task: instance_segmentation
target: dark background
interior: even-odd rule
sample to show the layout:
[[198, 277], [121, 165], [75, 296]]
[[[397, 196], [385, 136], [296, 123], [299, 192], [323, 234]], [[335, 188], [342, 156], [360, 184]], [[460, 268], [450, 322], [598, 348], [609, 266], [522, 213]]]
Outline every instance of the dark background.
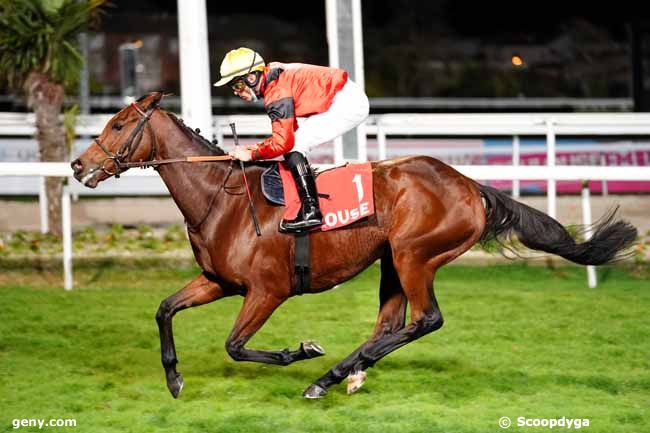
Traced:
[[[650, 94], [647, 87], [650, 58], [648, 27], [642, 3], [610, 2], [603, 4], [565, 1], [521, 2], [445, 0], [417, 1], [381, 1], [363, 0], [362, 4], [365, 77], [366, 91], [371, 98], [631, 98], [637, 111], [649, 111]], [[266, 1], [223, 2], [207, 0], [211, 75], [213, 82], [219, 78], [219, 66], [225, 53], [241, 45], [259, 51], [266, 60], [293, 61], [320, 64], [328, 64], [325, 5], [323, 0], [270, 2]], [[141, 93], [159, 89], [179, 94], [177, 0], [114, 0], [91, 39], [89, 56], [92, 95], [120, 95], [119, 44], [139, 40], [143, 42], [139, 57], [143, 66], [139, 81]], [[212, 96], [226, 100], [231, 97], [225, 88], [212, 88]], [[525, 60], [522, 66], [513, 66], [511, 59], [516, 54]]]

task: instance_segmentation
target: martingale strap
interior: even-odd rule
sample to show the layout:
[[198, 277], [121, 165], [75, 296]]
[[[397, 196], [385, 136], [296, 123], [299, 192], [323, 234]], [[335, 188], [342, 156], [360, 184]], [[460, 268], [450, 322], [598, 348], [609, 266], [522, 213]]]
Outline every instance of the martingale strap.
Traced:
[[294, 289], [294, 295], [302, 295], [306, 289], [310, 288], [311, 284], [310, 263], [310, 240], [308, 232], [295, 233], [295, 249], [294, 260], [296, 283]]

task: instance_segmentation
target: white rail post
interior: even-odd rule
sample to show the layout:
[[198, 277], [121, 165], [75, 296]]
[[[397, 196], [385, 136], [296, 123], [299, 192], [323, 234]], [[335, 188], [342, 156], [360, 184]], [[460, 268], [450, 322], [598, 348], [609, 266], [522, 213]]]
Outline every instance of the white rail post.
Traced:
[[326, 0], [326, 30], [328, 42], [328, 54], [329, 66], [334, 67], [339, 67], [339, 49], [337, 6], [337, 0]]
[[48, 207], [48, 203], [46, 191], [46, 176], [40, 176], [39, 181], [39, 199], [40, 221], [40, 229], [42, 234], [46, 234], [49, 230]]
[[376, 126], [377, 136], [378, 156], [378, 160], [383, 160], [387, 158], [386, 138], [386, 134], [382, 126], [381, 117], [377, 117]]
[[[592, 219], [590, 201], [589, 181], [582, 181], [582, 204], [583, 224], [585, 227], [585, 241], [589, 240], [592, 235]], [[597, 280], [596, 271], [594, 266], [587, 266], [588, 288], [595, 288], [597, 285]]]
[[64, 280], [64, 290], [71, 290], [73, 286], [72, 265], [72, 243], [71, 220], [71, 207], [70, 192], [67, 184], [63, 186], [62, 199], [62, 224], [63, 246], [63, 258]]
[[367, 143], [366, 124], [366, 120], [356, 127], [357, 138], [358, 148], [357, 154], [357, 158], [359, 162], [368, 162], [367, 149]]
[[[326, 8], [326, 29], [328, 44], [328, 54], [329, 66], [334, 67], [339, 67], [339, 48], [338, 25], [338, 21], [337, 0], [326, 0], [325, 4]], [[333, 154], [334, 164], [337, 165], [344, 162], [343, 149], [343, 141], [342, 137], [336, 137], [333, 142]]]
[[[325, 5], [328, 47], [329, 51], [329, 66], [346, 70], [351, 80], [364, 89], [363, 46], [361, 0], [326, 0]], [[365, 144], [366, 137], [363, 125], [345, 133], [334, 141], [334, 153], [335, 163], [347, 160], [363, 161], [367, 159]]]
[[[352, 0], [352, 19], [354, 76], [354, 80], [365, 92], [364, 58], [363, 53], [363, 32], [362, 19], [361, 0]], [[357, 157], [358, 161], [364, 162], [368, 161], [367, 154], [366, 120], [356, 127]]]
[[333, 140], [334, 157], [333, 155], [334, 160], [334, 164], [337, 165], [343, 164], [345, 161], [343, 154], [343, 141], [342, 137], [338, 137]]
[[[549, 117], [546, 121], [547, 161], [547, 166], [550, 173], [556, 164], [556, 138], [554, 128], [555, 119]], [[555, 219], [557, 206], [556, 199], [556, 179], [547, 179], [547, 197], [548, 215]]]
[[[520, 139], [518, 135], [513, 136], [512, 149], [512, 165], [517, 168], [520, 164]], [[520, 197], [520, 182], [517, 178], [512, 181], [512, 196], [516, 199]]]
[[178, 30], [180, 62], [181, 94], [181, 100], [182, 116], [186, 124], [194, 129], [198, 127], [202, 135], [208, 139], [212, 139], [212, 126], [211, 85], [209, 67], [209, 55], [207, 25], [206, 4], [205, 0], [177, 0], [178, 16]]

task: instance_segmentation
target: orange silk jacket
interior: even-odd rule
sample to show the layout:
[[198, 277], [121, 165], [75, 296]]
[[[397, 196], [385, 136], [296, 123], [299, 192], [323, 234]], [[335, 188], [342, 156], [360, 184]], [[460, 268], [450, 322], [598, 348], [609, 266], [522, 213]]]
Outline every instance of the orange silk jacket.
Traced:
[[264, 97], [264, 106], [272, 122], [272, 136], [259, 143], [252, 151], [252, 160], [269, 159], [288, 153], [294, 146], [295, 142], [295, 132], [298, 128], [297, 117], [307, 117], [327, 111], [331, 105], [336, 93], [341, 90], [347, 81], [348, 75], [346, 71], [334, 68], [312, 65], [295, 63], [289, 64], [272, 64], [266, 66], [261, 77], [263, 81], [262, 93]]

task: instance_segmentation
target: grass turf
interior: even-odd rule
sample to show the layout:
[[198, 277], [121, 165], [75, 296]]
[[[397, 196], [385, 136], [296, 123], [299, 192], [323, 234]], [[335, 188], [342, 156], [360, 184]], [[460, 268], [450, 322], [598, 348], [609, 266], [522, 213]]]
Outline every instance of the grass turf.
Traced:
[[[358, 393], [347, 397], [344, 385], [332, 387], [324, 399], [310, 402], [301, 398], [302, 390], [360, 344], [372, 329], [376, 317], [379, 269], [375, 266], [340, 288], [318, 295], [289, 299], [250, 342], [250, 347], [265, 349], [296, 348], [300, 340], [313, 339], [326, 348], [327, 356], [283, 367], [231, 361], [223, 346], [243, 298], [230, 298], [177, 314], [174, 325], [180, 372], [185, 376], [185, 389], [177, 401], [167, 391], [160, 362], [158, 335], [154, 317], [158, 304], [198, 273], [196, 269], [125, 270], [118, 268], [77, 271], [77, 289], [68, 293], [59, 288], [60, 275], [4, 271], [0, 278], [0, 431], [12, 431], [12, 419], [76, 419], [77, 428], [46, 428], [42, 431], [113, 432], [255, 432], [259, 431], [308, 432], [488, 432], [501, 431], [497, 423], [502, 416], [510, 416], [514, 424], [508, 431], [547, 431], [549, 427], [517, 428], [515, 418], [589, 418], [589, 432], [648, 432], [650, 399], [650, 295], [647, 282], [615, 267], [602, 270], [598, 289], [586, 289], [584, 268], [572, 267], [553, 269], [538, 266], [508, 265], [488, 267], [451, 266], [438, 271], [436, 293], [446, 321], [444, 328], [384, 358], [368, 372], [368, 381]], [[37, 427], [24, 427], [19, 431], [39, 431]]]

